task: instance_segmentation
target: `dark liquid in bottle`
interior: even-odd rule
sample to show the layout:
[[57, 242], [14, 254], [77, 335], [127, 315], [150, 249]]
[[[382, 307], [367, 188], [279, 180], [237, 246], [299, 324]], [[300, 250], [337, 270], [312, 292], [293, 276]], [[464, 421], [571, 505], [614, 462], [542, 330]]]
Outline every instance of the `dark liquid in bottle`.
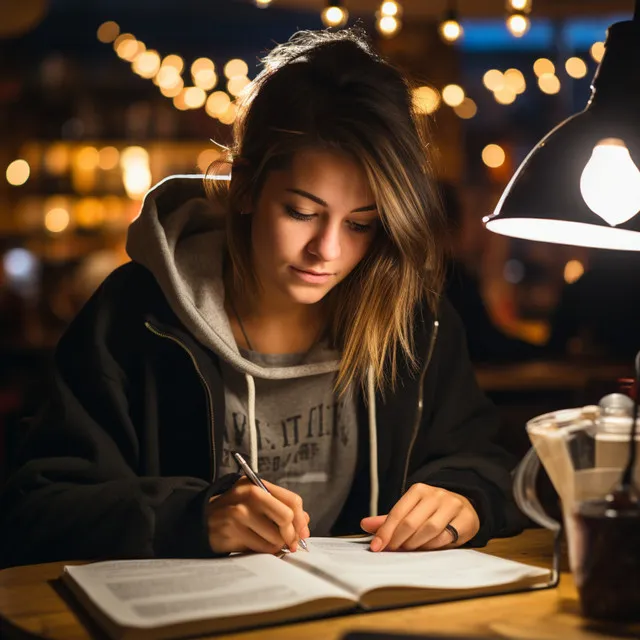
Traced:
[[576, 578], [583, 614], [588, 617], [621, 621], [640, 621], [640, 505], [623, 501], [598, 500], [582, 502], [575, 515]]

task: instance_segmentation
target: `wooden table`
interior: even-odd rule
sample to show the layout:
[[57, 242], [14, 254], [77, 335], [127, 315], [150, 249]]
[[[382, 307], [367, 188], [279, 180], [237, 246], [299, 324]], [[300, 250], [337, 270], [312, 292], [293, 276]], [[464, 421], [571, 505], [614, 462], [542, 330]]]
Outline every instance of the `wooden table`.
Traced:
[[609, 381], [614, 387], [619, 378], [633, 378], [633, 363], [604, 362], [600, 363], [588, 362], [545, 360], [519, 363], [480, 365], [475, 368], [477, 381], [483, 390], [491, 392], [564, 390], [569, 391], [581, 390], [596, 381]]
[[[339, 640], [347, 631], [362, 630], [434, 634], [456, 634], [480, 637], [547, 640], [560, 638], [581, 640], [626, 637], [640, 637], [640, 629], [607, 627], [599, 629], [579, 615], [577, 595], [570, 573], [563, 573], [559, 588], [534, 592], [489, 597], [382, 612], [352, 615], [218, 636], [227, 640]], [[92, 637], [52, 584], [60, 575], [64, 562], [10, 568], [0, 572], [0, 637], [10, 640], [34, 637], [61, 640], [85, 640]], [[491, 541], [484, 550], [499, 556], [547, 567], [551, 564], [552, 544], [550, 533], [542, 530], [529, 530], [514, 538]]]

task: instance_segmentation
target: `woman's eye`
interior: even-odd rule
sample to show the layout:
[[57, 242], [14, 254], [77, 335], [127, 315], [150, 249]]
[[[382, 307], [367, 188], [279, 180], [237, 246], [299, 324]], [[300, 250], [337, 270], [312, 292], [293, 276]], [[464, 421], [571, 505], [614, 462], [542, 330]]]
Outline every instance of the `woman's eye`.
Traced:
[[348, 223], [352, 230], [358, 233], [367, 233], [373, 229], [373, 223], [369, 224], [365, 224], [353, 222]]
[[291, 207], [285, 206], [286, 213], [292, 218], [298, 220], [305, 221], [309, 221], [314, 218], [314, 214], [304, 214], [297, 211]]

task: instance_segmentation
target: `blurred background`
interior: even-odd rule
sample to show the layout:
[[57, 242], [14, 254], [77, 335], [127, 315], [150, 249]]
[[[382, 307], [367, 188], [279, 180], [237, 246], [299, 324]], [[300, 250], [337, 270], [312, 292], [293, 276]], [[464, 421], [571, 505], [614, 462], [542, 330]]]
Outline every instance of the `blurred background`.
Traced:
[[6, 470], [20, 430], [20, 418], [36, 410], [42, 400], [47, 368], [58, 337], [92, 292], [111, 271], [128, 259], [124, 250], [127, 226], [138, 212], [144, 192], [170, 173], [201, 173], [229, 140], [235, 113], [234, 99], [259, 70], [260, 55], [298, 30], [361, 24], [370, 34], [377, 48], [412, 79], [416, 108], [430, 122], [445, 210], [451, 223], [452, 254], [447, 291], [465, 321], [471, 354], [482, 386], [500, 406], [504, 420], [503, 437], [518, 455], [526, 445], [523, 421], [546, 410], [598, 400], [600, 393], [624, 384], [640, 341], [634, 330], [638, 307], [637, 278], [640, 261], [633, 253], [587, 249], [512, 239], [487, 232], [480, 219], [492, 212], [510, 177], [530, 150], [553, 126], [585, 107], [610, 23], [632, 17], [633, 0], [343, 0], [91, 0], [2, 0], [0, 12], [0, 479]]

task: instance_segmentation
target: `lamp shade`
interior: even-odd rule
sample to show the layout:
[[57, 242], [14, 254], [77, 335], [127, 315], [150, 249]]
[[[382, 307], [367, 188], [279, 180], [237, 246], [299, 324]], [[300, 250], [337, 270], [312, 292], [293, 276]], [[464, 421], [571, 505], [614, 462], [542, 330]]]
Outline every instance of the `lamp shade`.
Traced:
[[591, 96], [585, 110], [565, 120], [544, 137], [523, 161], [506, 188], [493, 214], [483, 219], [489, 230], [508, 236], [568, 245], [627, 250], [640, 250], [640, 22], [635, 20], [613, 24], [608, 30], [605, 54], [593, 79]]

